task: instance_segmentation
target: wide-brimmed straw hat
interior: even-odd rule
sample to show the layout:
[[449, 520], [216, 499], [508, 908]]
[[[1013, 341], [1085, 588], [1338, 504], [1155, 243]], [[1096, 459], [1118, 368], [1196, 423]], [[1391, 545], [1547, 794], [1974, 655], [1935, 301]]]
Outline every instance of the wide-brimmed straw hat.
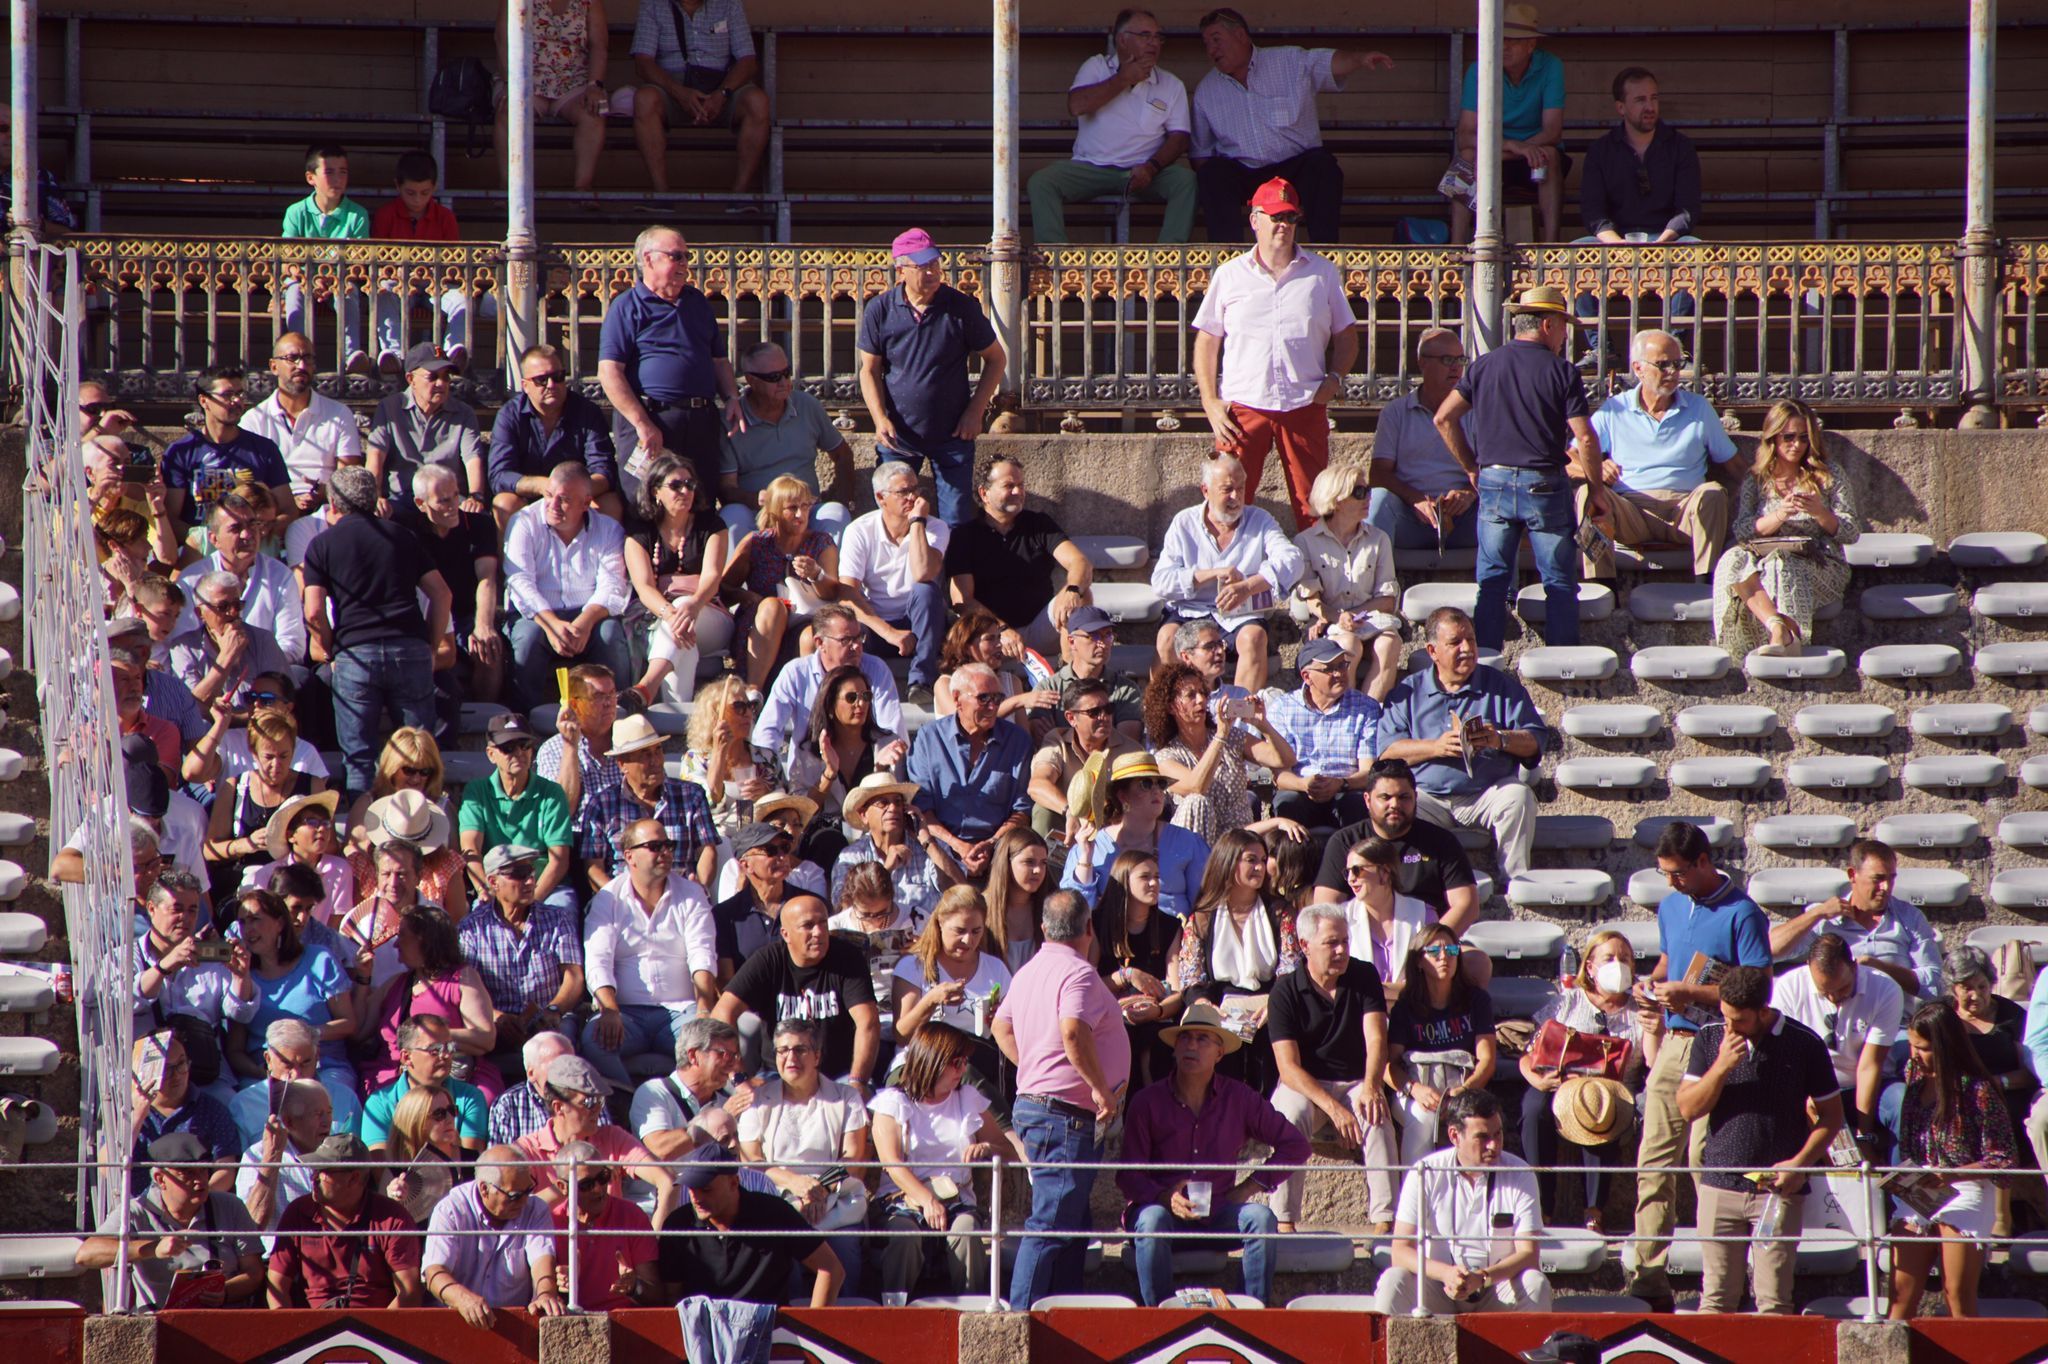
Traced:
[[1216, 1005], [1199, 999], [1187, 1006], [1177, 1024], [1160, 1030], [1160, 1040], [1168, 1048], [1175, 1046], [1181, 1034], [1189, 1029], [1209, 1032], [1220, 1041], [1226, 1055], [1236, 1052], [1242, 1044], [1242, 1039], [1230, 1027]]
[[1619, 1082], [1605, 1077], [1573, 1076], [1567, 1078], [1553, 1097], [1552, 1105], [1559, 1136], [1579, 1146], [1598, 1147], [1623, 1137], [1633, 1130], [1635, 1119], [1635, 1102], [1629, 1090]]
[[295, 817], [307, 809], [315, 807], [325, 808], [331, 820], [337, 810], [339, 798], [339, 792], [331, 790], [314, 795], [298, 796], [286, 801], [267, 822], [264, 833], [265, 848], [272, 860], [283, 861], [288, 855], [287, 840], [288, 832]]

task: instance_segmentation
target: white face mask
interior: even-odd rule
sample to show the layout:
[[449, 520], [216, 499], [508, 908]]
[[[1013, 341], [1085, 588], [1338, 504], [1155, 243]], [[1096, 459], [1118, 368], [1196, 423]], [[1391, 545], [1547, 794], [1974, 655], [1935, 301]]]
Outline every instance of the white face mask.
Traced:
[[1612, 958], [1598, 965], [1594, 973], [1594, 983], [1601, 992], [1612, 994], [1624, 993], [1631, 988], [1634, 980], [1633, 966], [1624, 961]]

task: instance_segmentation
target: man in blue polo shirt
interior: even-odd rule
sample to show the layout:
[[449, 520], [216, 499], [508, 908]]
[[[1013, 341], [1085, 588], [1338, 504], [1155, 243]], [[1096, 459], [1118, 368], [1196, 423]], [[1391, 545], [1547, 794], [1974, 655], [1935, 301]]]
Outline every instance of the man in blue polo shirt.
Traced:
[[[1710, 476], [1710, 464], [1726, 468], [1738, 452], [1708, 400], [1679, 386], [1685, 353], [1676, 336], [1653, 328], [1636, 333], [1631, 346], [1631, 366], [1638, 386], [1608, 398], [1590, 419], [1605, 457], [1599, 469], [1609, 505], [1600, 525], [1613, 542], [1635, 547], [1683, 545], [1692, 549], [1695, 582], [1709, 582], [1726, 538], [1730, 510], [1726, 488]], [[1612, 578], [1615, 572], [1611, 544], [1602, 540], [1584, 557], [1583, 572], [1589, 578]], [[1587, 485], [1578, 488], [1582, 518]]]
[[[1733, 877], [1713, 866], [1710, 844], [1699, 826], [1685, 820], [1666, 825], [1655, 849], [1658, 868], [1672, 888], [1657, 908], [1662, 958], [1649, 980], [1636, 982], [1636, 1004], [1647, 1027], [1662, 1026], [1666, 1032], [1641, 1101], [1640, 1166], [1699, 1165], [1705, 1123], [1687, 1123], [1677, 1107], [1677, 1092], [1687, 1071], [1699, 1027], [1719, 1019], [1719, 984], [1687, 983], [1684, 978], [1696, 956], [1724, 966], [1771, 966], [1768, 925], [1764, 914]], [[1666, 1268], [1678, 1194], [1676, 1175], [1647, 1172], [1638, 1175], [1636, 1268], [1627, 1291], [1653, 1303], [1653, 1310], [1670, 1311], [1672, 1295]]]
[[238, 426], [247, 404], [245, 376], [240, 366], [224, 365], [204, 371], [197, 384], [202, 425], [169, 445], [162, 456], [162, 478], [167, 487], [166, 508], [173, 523], [181, 526], [204, 525], [214, 504], [246, 475], [264, 490], [282, 520], [298, 514], [282, 453], [273, 441]]
[[[932, 463], [940, 518], [952, 527], [962, 525], [976, 513], [971, 492], [975, 443], [1003, 375], [1007, 354], [977, 302], [944, 282], [939, 251], [923, 228], [901, 233], [891, 246], [898, 284], [868, 302], [857, 333], [861, 392], [877, 431], [876, 461], [900, 460], [919, 470], [927, 458]], [[981, 377], [970, 393], [967, 363], [973, 355], [982, 359]]]
[[[1523, 534], [1527, 534], [1545, 591], [1545, 641], [1563, 647], [1579, 643], [1577, 520], [1567, 468], [1567, 450], [1575, 446], [1590, 512], [1604, 515], [1611, 500], [1599, 480], [1599, 454], [1583, 380], [1564, 352], [1577, 324], [1560, 289], [1545, 284], [1526, 289], [1509, 308], [1513, 339], [1474, 362], [1434, 415], [1437, 431], [1460, 466], [1477, 477], [1479, 520], [1477, 568], [1478, 600], [1474, 616], [1479, 648], [1498, 651], [1504, 644], [1508, 602]], [[1463, 422], [1471, 414], [1469, 440]]]
[[500, 408], [493, 425], [487, 479], [500, 535], [512, 515], [545, 494], [551, 470], [565, 461], [581, 462], [590, 475], [597, 507], [615, 519], [624, 520], [611, 427], [599, 406], [574, 388], [566, 356], [556, 346], [541, 344], [529, 348], [520, 358], [522, 392]]
[[[680, 232], [658, 224], [641, 231], [634, 244], [641, 282], [613, 302], [604, 319], [600, 340], [599, 379], [616, 413], [613, 438], [630, 474], [645, 466], [634, 462], [637, 446], [647, 462], [668, 448], [694, 463], [701, 488], [716, 487], [723, 429], [744, 430], [745, 417], [731, 363], [720, 352], [716, 318], [706, 296], [687, 283], [688, 250]], [[719, 401], [726, 403], [726, 422], [720, 423]]]

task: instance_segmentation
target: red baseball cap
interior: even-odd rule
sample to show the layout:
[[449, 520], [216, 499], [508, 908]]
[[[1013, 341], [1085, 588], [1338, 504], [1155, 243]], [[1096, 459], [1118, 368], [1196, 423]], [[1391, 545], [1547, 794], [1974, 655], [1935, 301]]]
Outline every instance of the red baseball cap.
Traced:
[[1260, 185], [1252, 198], [1251, 205], [1253, 209], [1268, 213], [1285, 210], [1300, 212], [1301, 204], [1297, 192], [1290, 182], [1282, 178], [1274, 178]]

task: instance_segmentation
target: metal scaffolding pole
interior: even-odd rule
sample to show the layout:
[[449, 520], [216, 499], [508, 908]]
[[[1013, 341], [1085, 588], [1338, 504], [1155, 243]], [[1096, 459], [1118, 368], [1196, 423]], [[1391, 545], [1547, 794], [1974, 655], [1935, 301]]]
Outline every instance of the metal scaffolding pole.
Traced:
[[504, 253], [506, 262], [505, 297], [500, 304], [506, 332], [505, 365], [508, 375], [516, 375], [519, 354], [539, 340], [539, 246], [535, 222], [534, 143], [532, 109], [532, 0], [506, 0], [508, 203]]
[[1501, 195], [1503, 81], [1503, 0], [1478, 0], [1476, 55], [1478, 66], [1476, 122], [1478, 139], [1474, 155], [1474, 172], [1477, 201], [1472, 249], [1472, 317], [1468, 344], [1475, 353], [1485, 353], [1501, 343], [1509, 265], [1502, 233]]
[[38, 117], [39, 113], [37, 25], [38, 0], [11, 0], [11, 153], [12, 157], [10, 227], [33, 238], [40, 230]]
[[1997, 427], [1998, 304], [2000, 288], [2000, 258], [1994, 219], [1996, 0], [1971, 0], [1969, 36], [1966, 221], [1957, 251], [1960, 294], [1962, 427], [1988, 428]]
[[995, 331], [1006, 352], [1005, 374], [995, 405], [1005, 411], [1014, 410], [1020, 397], [1024, 357], [1022, 326], [1023, 263], [1019, 221], [1018, 165], [1020, 153], [1019, 93], [1019, 0], [994, 0], [993, 16], [992, 125], [992, 232], [988, 250], [987, 298]]

